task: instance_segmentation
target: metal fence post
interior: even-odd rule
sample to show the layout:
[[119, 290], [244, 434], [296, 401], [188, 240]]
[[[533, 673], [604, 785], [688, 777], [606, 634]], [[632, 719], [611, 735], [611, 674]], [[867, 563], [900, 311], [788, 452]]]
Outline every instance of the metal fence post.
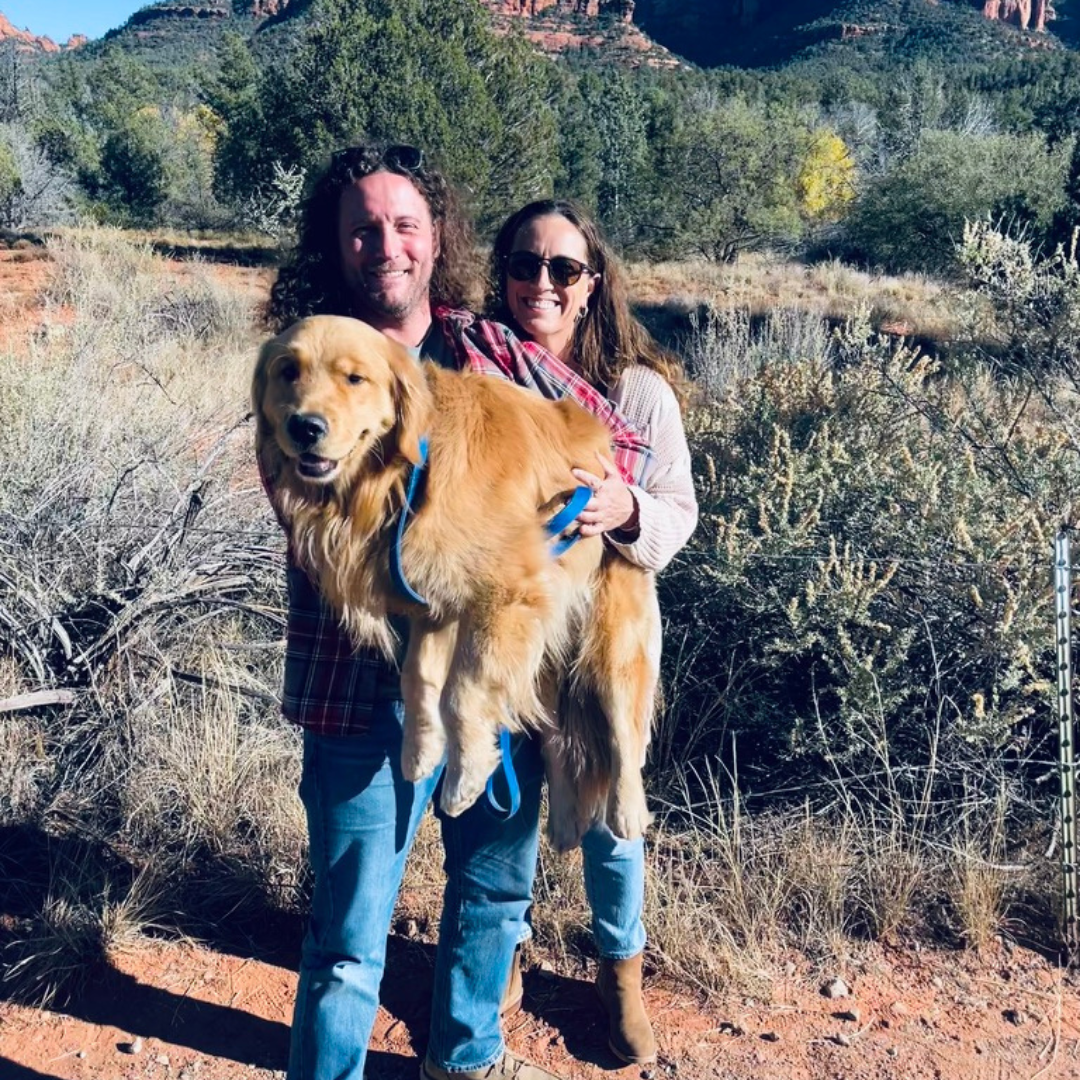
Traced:
[[1078, 921], [1078, 890], [1076, 828], [1076, 764], [1074, 752], [1075, 734], [1073, 699], [1073, 676], [1071, 648], [1072, 580], [1070, 541], [1068, 530], [1062, 528], [1055, 540], [1055, 570], [1054, 574], [1058, 676], [1059, 753], [1060, 777], [1060, 805], [1065, 939], [1071, 955], [1075, 958], [1080, 936]]

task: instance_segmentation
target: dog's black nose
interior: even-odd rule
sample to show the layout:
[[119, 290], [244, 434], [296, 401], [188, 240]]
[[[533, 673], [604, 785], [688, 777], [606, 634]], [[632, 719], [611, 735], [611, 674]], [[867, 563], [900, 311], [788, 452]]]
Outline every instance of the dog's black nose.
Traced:
[[327, 434], [329, 430], [328, 422], [321, 416], [317, 414], [305, 414], [297, 413], [289, 417], [286, 427], [290, 438], [299, 450], [304, 451], [308, 450]]

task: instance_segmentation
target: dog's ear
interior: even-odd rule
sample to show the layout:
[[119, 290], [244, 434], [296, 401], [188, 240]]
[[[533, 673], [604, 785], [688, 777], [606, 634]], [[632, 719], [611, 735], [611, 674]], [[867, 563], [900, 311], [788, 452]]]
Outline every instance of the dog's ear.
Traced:
[[273, 428], [263, 410], [269, 379], [269, 365], [280, 350], [276, 337], [265, 343], [260, 350], [253, 374], [251, 392], [251, 403], [255, 424], [255, 447], [257, 464], [262, 481], [279, 520], [285, 524], [278, 494], [278, 487], [284, 468], [284, 458], [277, 443]]
[[251, 390], [251, 407], [257, 422], [262, 421], [262, 403], [266, 391], [268, 379], [268, 366], [275, 353], [278, 339], [274, 338], [264, 343], [260, 350], [253, 374]]
[[431, 394], [420, 363], [404, 347], [390, 341], [389, 362], [394, 382], [394, 393], [397, 427], [397, 441], [400, 452], [413, 464], [419, 464], [421, 459], [420, 440], [426, 434], [431, 408]]

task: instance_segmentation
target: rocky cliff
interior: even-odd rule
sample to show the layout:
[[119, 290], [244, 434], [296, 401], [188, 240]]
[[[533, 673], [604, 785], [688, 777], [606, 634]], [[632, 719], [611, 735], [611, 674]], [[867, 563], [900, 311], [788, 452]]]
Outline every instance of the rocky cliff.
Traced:
[[613, 16], [623, 22], [631, 23], [633, 19], [634, 0], [481, 0], [494, 14], [532, 17], [546, 13], [576, 15], [592, 18], [603, 16]]
[[289, 6], [290, 0], [250, 0], [249, 7], [251, 16], [257, 19], [261, 19], [279, 15]]
[[983, 0], [983, 14], [990, 19], [1017, 23], [1022, 29], [1045, 30], [1047, 21], [1055, 16], [1053, 9], [1047, 0]]
[[619, 59], [634, 65], [643, 63], [653, 66], [679, 66], [680, 60], [649, 38], [634, 22], [635, 0], [479, 0], [491, 11], [496, 27], [507, 29], [516, 24], [545, 53], [556, 54], [585, 49], [602, 51], [608, 59]]
[[227, 19], [232, 13], [232, 5], [228, 2], [217, 2], [207, 0], [207, 2], [197, 3], [167, 2], [158, 4], [138, 10], [128, 19], [127, 27], [139, 27], [172, 20], [214, 20]]
[[59, 45], [46, 36], [39, 36], [15, 26], [0, 12], [0, 44], [12, 42], [18, 50], [30, 53], [56, 53], [76, 48], [86, 43], [86, 36], [74, 35], [63, 45]]
[[647, 36], [634, 22], [635, 0], [480, 0], [491, 11], [496, 27], [506, 29], [516, 24], [541, 51], [554, 55], [580, 50], [592, 50], [603, 53], [606, 58], [619, 60], [634, 66], [645, 64], [656, 67], [679, 66], [680, 60]]

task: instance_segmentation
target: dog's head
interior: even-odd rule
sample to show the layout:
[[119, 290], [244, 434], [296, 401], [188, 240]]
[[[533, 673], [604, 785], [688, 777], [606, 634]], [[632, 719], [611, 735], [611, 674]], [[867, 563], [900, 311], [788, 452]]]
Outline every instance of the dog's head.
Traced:
[[403, 347], [359, 320], [334, 316], [314, 316], [299, 321], [262, 347], [253, 378], [252, 396], [257, 425], [258, 450], [265, 475], [275, 482], [283, 479], [313, 486], [347, 485], [364, 469], [380, 469], [392, 463], [398, 454], [415, 464], [420, 458], [419, 444], [430, 407], [430, 393], [419, 364]]

